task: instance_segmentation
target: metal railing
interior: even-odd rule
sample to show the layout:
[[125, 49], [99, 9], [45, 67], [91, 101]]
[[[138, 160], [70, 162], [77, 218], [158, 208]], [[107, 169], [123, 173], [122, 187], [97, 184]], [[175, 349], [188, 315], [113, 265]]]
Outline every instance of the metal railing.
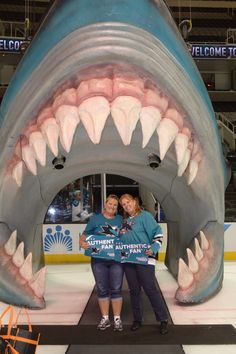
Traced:
[[236, 119], [231, 121], [230, 119], [226, 117], [227, 116], [222, 113], [216, 113], [216, 118], [218, 123], [219, 129], [220, 127], [221, 133], [222, 143], [226, 144], [230, 150], [235, 150], [236, 148]]
[[26, 27], [26, 26], [25, 22], [21, 22], [5, 21], [0, 20], [0, 37], [25, 37]]
[[227, 29], [226, 45], [227, 44], [235, 44], [236, 42], [236, 29], [232, 29], [231, 28]]
[[223, 113], [216, 113], [216, 119], [223, 123], [228, 129], [232, 131], [232, 132], [235, 136], [234, 137], [236, 140], [236, 119], [235, 117], [235, 121], [232, 121], [227, 118]]

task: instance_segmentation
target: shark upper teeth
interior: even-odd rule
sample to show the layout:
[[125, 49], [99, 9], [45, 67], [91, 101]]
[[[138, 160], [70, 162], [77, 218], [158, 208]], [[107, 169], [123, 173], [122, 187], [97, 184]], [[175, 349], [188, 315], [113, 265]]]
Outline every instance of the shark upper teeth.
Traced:
[[140, 120], [142, 128], [143, 137], [143, 141], [142, 145], [143, 149], [148, 143], [151, 137], [159, 124], [161, 119], [161, 115], [160, 111], [156, 107], [150, 106], [146, 107], [141, 108], [140, 116]]
[[77, 106], [61, 105], [55, 113], [56, 119], [60, 127], [60, 140], [62, 145], [66, 152], [69, 152], [71, 147], [74, 135], [76, 128], [80, 121]]
[[111, 113], [116, 127], [119, 133], [124, 145], [129, 145], [131, 141], [132, 135], [133, 132], [139, 119], [140, 111], [142, 107], [141, 102], [137, 99], [131, 96], [118, 96], [113, 102], [111, 106]]
[[179, 177], [182, 176], [188, 165], [190, 159], [191, 153], [189, 149], [187, 148], [184, 155], [183, 159], [179, 165], [177, 174], [178, 174]]
[[[100, 144], [102, 133], [110, 113], [124, 145], [130, 145], [135, 126], [140, 118], [143, 137], [142, 148], [146, 147], [156, 130], [159, 140], [159, 156], [162, 161], [172, 143], [175, 142], [176, 159], [178, 167], [178, 177], [184, 175], [189, 185], [194, 181], [198, 173], [199, 164], [202, 159], [202, 150], [199, 142], [191, 131], [189, 124], [179, 111], [171, 100], [167, 97], [148, 79], [144, 79], [133, 73], [128, 73], [122, 69], [110, 68], [102, 72], [96, 71], [98, 78], [91, 78], [92, 72], [87, 73], [87, 79], [81, 81], [86, 75], [78, 77], [79, 84], [78, 88], [68, 88], [69, 82], [60, 88], [53, 99], [53, 103], [42, 108], [36, 119], [28, 122], [19, 139], [14, 152], [25, 164], [27, 168], [33, 175], [37, 174], [36, 158], [43, 167], [46, 163], [46, 144], [55, 157], [59, 155], [58, 139], [64, 150], [69, 153], [77, 126], [81, 120], [93, 144]], [[22, 185], [24, 165], [12, 157], [11, 162], [12, 168], [8, 170], [18, 186]]]
[[12, 257], [12, 261], [17, 267], [21, 267], [23, 265], [24, 261], [24, 242], [21, 242], [18, 246], [15, 252]]
[[16, 182], [19, 187], [21, 187], [23, 179], [23, 177], [24, 165], [22, 160], [20, 160], [20, 162], [19, 160], [13, 168], [12, 171], [12, 176]]
[[159, 91], [155, 88], [153, 86], [153, 88], [145, 90], [143, 102], [145, 106], [153, 106], [158, 108], [162, 114], [167, 110], [168, 104], [168, 99]]
[[22, 277], [28, 281], [32, 278], [32, 253], [29, 253], [24, 262], [20, 268], [19, 271]]
[[96, 96], [98, 97], [93, 97], [89, 98], [81, 103], [78, 110], [79, 116], [91, 140], [95, 144], [99, 144], [101, 137], [102, 132], [104, 128], [106, 121], [110, 113], [110, 106], [108, 100], [101, 96], [102, 97]]
[[15, 231], [17, 230], [13, 231], [8, 241], [5, 243], [4, 248], [6, 253], [10, 256], [11, 256], [15, 253], [16, 249], [17, 235], [17, 231]]
[[46, 143], [41, 132], [37, 131], [35, 131], [29, 135], [29, 144], [33, 149], [34, 154], [36, 158], [42, 166], [45, 166], [46, 164]]
[[175, 140], [175, 144], [176, 158], [178, 166], [183, 161], [184, 155], [188, 146], [189, 139], [188, 136], [182, 133], [180, 133], [176, 136]]
[[173, 108], [169, 108], [164, 115], [165, 118], [169, 118], [170, 119], [174, 122], [175, 122], [175, 123], [179, 129], [181, 131], [183, 127], [183, 117], [181, 115], [177, 110]]
[[111, 79], [107, 78], [102, 78], [98, 79], [92, 79], [84, 81], [81, 82], [77, 90], [77, 99], [79, 103], [93, 96], [101, 96], [106, 98], [110, 101], [112, 98], [113, 86], [113, 82]]
[[54, 156], [58, 156], [58, 148], [59, 130], [60, 132], [58, 124], [56, 123], [56, 119], [51, 117], [51, 118], [46, 119], [42, 124], [40, 128], [47, 144], [54, 155]]
[[49, 106], [50, 107], [45, 107], [39, 114], [37, 118], [37, 124], [46, 142], [46, 143], [54, 155], [54, 156], [58, 156], [58, 147], [59, 131], [59, 127], [54, 116], [53, 107]]
[[36, 296], [38, 296], [40, 299], [43, 295], [45, 290], [45, 281], [46, 267], [42, 267], [37, 273], [35, 273], [29, 282], [29, 285], [33, 290]]
[[30, 172], [34, 175], [37, 175], [37, 167], [34, 153], [32, 148], [28, 145], [24, 145], [22, 148], [22, 158]]
[[197, 161], [193, 159], [192, 161], [192, 158], [189, 162], [188, 169], [188, 173], [187, 182], [189, 186], [192, 183], [196, 176], [198, 171], [198, 165]]
[[160, 123], [157, 129], [157, 133], [159, 138], [159, 143], [160, 159], [163, 160], [166, 153], [172, 143], [176, 137], [179, 131], [178, 127], [175, 122], [168, 118], [163, 118]]
[[74, 88], [69, 88], [56, 97], [53, 103], [53, 108], [55, 115], [56, 120], [60, 128], [60, 132], [59, 133], [61, 145], [62, 145], [66, 152], [69, 152], [71, 147], [75, 131], [80, 120], [79, 118], [77, 106], [78, 99], [77, 98], [77, 90]]
[[180, 257], [179, 262], [178, 280], [178, 282], [179, 286], [183, 289], [187, 289], [193, 283], [194, 279], [193, 273], [191, 271], [182, 259]]
[[119, 76], [119, 74], [115, 76], [113, 80], [113, 98], [115, 98], [119, 96], [131, 96], [135, 97], [141, 100], [144, 94], [144, 85], [143, 81], [137, 78]]

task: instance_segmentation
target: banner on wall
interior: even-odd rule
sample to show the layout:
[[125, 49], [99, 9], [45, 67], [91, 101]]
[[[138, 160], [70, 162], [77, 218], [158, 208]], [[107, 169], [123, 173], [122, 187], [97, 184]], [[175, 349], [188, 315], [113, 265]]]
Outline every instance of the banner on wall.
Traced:
[[209, 59], [217, 59], [215, 58], [221, 59], [232, 58], [236, 58], [236, 46], [234, 45], [225, 45], [205, 44], [190, 44], [191, 52], [193, 58], [198, 59], [196, 58], [202, 59], [200, 58]]
[[24, 42], [24, 38], [7, 38], [3, 37], [5, 38], [0, 38], [0, 52], [16, 53], [20, 53], [22, 43]]
[[[43, 242], [44, 252], [46, 255], [55, 254], [84, 254], [84, 250], [79, 247], [79, 238], [86, 226], [86, 224], [44, 224], [43, 227]], [[225, 241], [225, 252], [236, 252], [236, 223], [225, 223], [224, 226], [225, 233], [224, 237]], [[167, 237], [167, 223], [161, 223], [162, 228], [164, 237], [163, 238], [163, 243], [159, 252], [164, 253], [166, 249]]]

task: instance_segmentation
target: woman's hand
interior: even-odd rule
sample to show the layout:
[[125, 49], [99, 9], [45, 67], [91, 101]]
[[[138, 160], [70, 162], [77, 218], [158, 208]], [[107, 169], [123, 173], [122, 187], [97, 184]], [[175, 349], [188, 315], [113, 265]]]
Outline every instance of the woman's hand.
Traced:
[[144, 252], [149, 256], [153, 256], [154, 254], [151, 248], [148, 249]]
[[84, 241], [86, 240], [86, 236], [85, 235], [81, 235], [79, 239], [79, 246], [82, 248], [86, 250], [86, 249], [90, 248], [90, 244], [89, 246], [88, 242]]

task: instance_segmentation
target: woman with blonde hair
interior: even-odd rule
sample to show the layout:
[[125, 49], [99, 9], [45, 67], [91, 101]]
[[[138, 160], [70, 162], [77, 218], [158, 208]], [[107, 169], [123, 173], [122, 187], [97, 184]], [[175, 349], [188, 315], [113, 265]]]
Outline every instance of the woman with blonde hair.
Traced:
[[133, 315], [133, 323], [131, 327], [131, 331], [136, 331], [141, 327], [143, 319], [141, 300], [141, 291], [142, 287], [148, 297], [154, 312], [157, 321], [160, 322], [160, 333], [164, 334], [168, 333], [168, 315], [164, 301], [161, 294], [156, 285], [155, 270], [155, 258], [161, 245], [163, 236], [162, 230], [160, 226], [149, 212], [141, 209], [136, 198], [129, 194], [125, 194], [120, 197], [119, 201], [124, 211], [124, 219], [120, 231], [120, 237], [125, 239], [125, 244], [150, 244], [150, 248], [146, 251], [146, 255], [148, 255], [148, 260], [147, 264], [129, 263], [124, 263], [124, 269], [130, 292], [130, 296]]
[[[109, 308], [111, 303], [114, 316], [114, 331], [123, 331], [122, 322], [120, 316], [122, 305], [122, 292], [123, 275], [124, 273], [122, 264], [113, 260], [91, 257], [91, 265], [96, 284], [98, 296], [98, 302], [102, 317], [97, 327], [98, 330], [104, 330], [112, 325], [109, 319]], [[103, 235], [111, 236], [114, 231], [119, 229], [121, 225], [122, 219], [121, 215], [117, 215], [118, 205], [118, 197], [112, 194], [108, 196], [105, 202], [104, 208], [101, 214], [97, 214], [91, 217], [83, 233], [80, 238], [80, 246], [85, 249], [89, 249], [89, 245], [86, 241], [86, 237], [90, 235]]]

